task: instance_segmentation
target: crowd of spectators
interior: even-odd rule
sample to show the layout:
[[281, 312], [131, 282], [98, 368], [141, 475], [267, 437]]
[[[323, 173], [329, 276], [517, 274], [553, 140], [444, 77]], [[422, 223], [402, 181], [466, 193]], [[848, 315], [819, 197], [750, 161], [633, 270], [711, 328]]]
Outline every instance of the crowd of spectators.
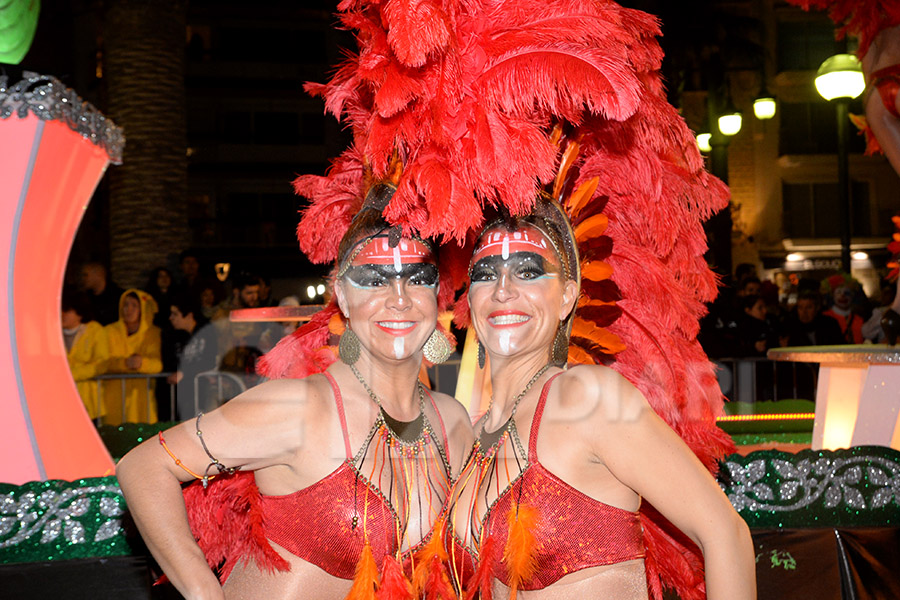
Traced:
[[[296, 323], [234, 322], [230, 319], [231, 310], [279, 305], [266, 278], [240, 271], [228, 279], [229, 294], [211, 269], [205, 272], [198, 256], [188, 250], [180, 255], [180, 278], [164, 267], [153, 269], [143, 289], [124, 290], [112, 282], [104, 265], [93, 262], [81, 266], [78, 286], [64, 289], [62, 308], [62, 333], [72, 374], [89, 416], [106, 424], [192, 418], [196, 410], [206, 411], [257, 382], [255, 361], [295, 328]], [[300, 304], [291, 295], [282, 304]]]
[[[861, 285], [847, 274], [837, 273], [821, 279], [779, 275], [776, 281], [760, 280], [753, 265], [743, 264], [736, 270], [732, 285], [726, 286], [703, 320], [698, 338], [707, 354], [715, 361], [729, 363], [765, 358], [769, 349], [780, 347], [838, 345], [883, 342], [884, 336], [881, 326], [881, 317], [894, 299], [896, 286], [885, 283], [875, 303], [867, 297]], [[771, 366], [760, 364], [755, 368], [759, 399], [770, 400], [777, 394], [777, 385], [786, 386], [782, 376], [776, 376]], [[799, 373], [801, 397], [812, 397], [815, 377], [814, 369], [805, 366]], [[790, 387], [797, 389], [796, 373]]]

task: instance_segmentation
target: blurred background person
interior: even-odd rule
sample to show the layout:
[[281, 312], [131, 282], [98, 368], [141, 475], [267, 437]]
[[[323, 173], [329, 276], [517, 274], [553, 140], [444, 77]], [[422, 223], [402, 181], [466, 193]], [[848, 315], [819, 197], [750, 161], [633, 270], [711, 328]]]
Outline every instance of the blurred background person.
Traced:
[[73, 290], [65, 290], [62, 297], [61, 317], [64, 342], [69, 366], [79, 394], [91, 419], [97, 419], [104, 415], [105, 411], [99, 400], [97, 392], [97, 383], [93, 379], [104, 372], [108, 351], [103, 326], [90, 318], [90, 301], [84, 293]]
[[781, 346], [795, 346], [836, 345], [845, 343], [841, 330], [835, 320], [820, 314], [821, 298], [817, 293], [805, 292], [798, 297], [795, 308], [788, 312], [782, 323], [779, 342]]
[[98, 262], [89, 262], [82, 266], [80, 273], [80, 286], [88, 295], [92, 317], [102, 325], [107, 325], [116, 321], [119, 317], [119, 301], [123, 290], [109, 279], [106, 267]]
[[[154, 374], [162, 371], [160, 329], [152, 323], [157, 310], [155, 300], [146, 292], [130, 288], [121, 296], [118, 321], [104, 327], [109, 353], [105, 369], [107, 373], [136, 374]], [[102, 400], [106, 409], [104, 423], [113, 424], [128, 422], [153, 423], [157, 421], [157, 410], [154, 383], [142, 378], [130, 378], [123, 381], [115, 380], [104, 381], [102, 387]]]
[[209, 387], [202, 381], [195, 381], [199, 374], [216, 369], [217, 362], [218, 342], [218, 333], [203, 315], [199, 303], [185, 296], [172, 298], [169, 320], [174, 329], [185, 334], [177, 348], [176, 371], [168, 377], [167, 383], [176, 386], [177, 416], [180, 421], [194, 417], [198, 410], [204, 413], [217, 407], [214, 403], [209, 402]]
[[881, 343], [886, 341], [886, 336], [881, 323], [883, 317], [885, 312], [890, 309], [895, 297], [896, 291], [896, 287], [894, 284], [884, 283], [881, 288], [881, 293], [878, 306], [872, 310], [871, 316], [863, 325], [861, 329], [862, 334], [865, 339], [874, 343]]
[[854, 278], [842, 273], [838, 273], [827, 278], [821, 283], [823, 292], [828, 294], [832, 302], [831, 307], [822, 314], [835, 320], [839, 326], [845, 344], [862, 344], [864, 340], [862, 332], [863, 318], [854, 311], [854, 304], [857, 300], [856, 296], [861, 293], [859, 284]]
[[[175, 330], [169, 320], [171, 300], [175, 292], [174, 280], [171, 271], [164, 267], [157, 267], [150, 272], [145, 289], [154, 299], [157, 305], [157, 312], [154, 318], [154, 324], [161, 329], [161, 348], [162, 370], [166, 372], [174, 372], [177, 366], [176, 347], [183, 342], [181, 332]], [[174, 420], [175, 416], [172, 411], [172, 391], [165, 379], [156, 379], [155, 384], [159, 420], [164, 421]]]

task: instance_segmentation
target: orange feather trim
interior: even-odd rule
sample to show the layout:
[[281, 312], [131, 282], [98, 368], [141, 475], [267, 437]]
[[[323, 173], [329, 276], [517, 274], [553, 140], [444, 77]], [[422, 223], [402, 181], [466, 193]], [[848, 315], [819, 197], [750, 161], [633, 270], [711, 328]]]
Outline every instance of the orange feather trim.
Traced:
[[394, 556], [389, 554], [384, 557], [381, 578], [381, 584], [375, 596], [379, 600], [412, 600], [418, 596], [414, 596], [412, 586], [403, 573], [402, 567]]
[[536, 569], [536, 539], [534, 533], [538, 525], [539, 514], [536, 508], [523, 504], [512, 506], [507, 516], [509, 531], [509, 535], [502, 559], [508, 571], [509, 578], [510, 600], [515, 600], [520, 582], [531, 579]]
[[377, 567], [370, 544], [366, 542], [357, 566], [352, 586], [345, 600], [376, 600], [376, 591], [379, 586], [379, 576]]
[[473, 600], [478, 597], [481, 600], [492, 600], [492, 592], [494, 567], [497, 561], [496, 556], [498, 548], [496, 540], [494, 536], [488, 535], [482, 544], [479, 553], [477, 567], [467, 583], [465, 598], [467, 600]]
[[619, 336], [604, 328], [598, 327], [591, 322], [576, 316], [573, 322], [572, 336], [585, 338], [604, 348], [610, 353], [615, 353], [620, 352], [625, 349], [625, 344]]
[[592, 199], [597, 189], [599, 182], [599, 177], [593, 177], [580, 185], [569, 197], [566, 202], [568, 207], [571, 218], [575, 219], [591, 198]]
[[580, 145], [577, 141], [571, 140], [567, 146], [563, 154], [556, 178], [554, 184], [552, 195], [553, 199], [559, 201], [569, 170], [579, 156]]
[[591, 216], [576, 226], [574, 231], [576, 240], [578, 242], [603, 234], [607, 227], [608, 223], [608, 219], [607, 215], [602, 213]]
[[568, 362], [572, 364], [596, 364], [597, 362], [594, 357], [580, 347], [571, 344], [568, 349]]
[[442, 563], [448, 559], [448, 554], [444, 547], [442, 535], [445, 525], [445, 521], [441, 519], [435, 523], [431, 539], [415, 554], [415, 565], [412, 576], [412, 584], [415, 595], [418, 598], [422, 597], [425, 586], [430, 574], [430, 569], [433, 563], [432, 559], [437, 558], [438, 564]]
[[613, 272], [612, 266], [608, 263], [601, 261], [589, 261], [582, 266], [582, 277], [594, 281], [601, 281], [610, 278]]
[[444, 565], [437, 556], [432, 556], [428, 570], [428, 577], [424, 586], [424, 595], [420, 597], [430, 600], [456, 600], [457, 596], [451, 584]]

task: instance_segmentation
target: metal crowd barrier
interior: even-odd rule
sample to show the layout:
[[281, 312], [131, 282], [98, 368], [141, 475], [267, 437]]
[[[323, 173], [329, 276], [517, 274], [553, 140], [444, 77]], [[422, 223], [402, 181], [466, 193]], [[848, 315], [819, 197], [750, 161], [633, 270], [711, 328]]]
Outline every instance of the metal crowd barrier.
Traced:
[[731, 401], [749, 402], [788, 399], [805, 399], [814, 401], [818, 378], [818, 364], [773, 361], [763, 357], [727, 357], [712, 359], [719, 367], [717, 374], [723, 394]]
[[[163, 372], [154, 374], [132, 373], [110, 373], [96, 376], [92, 381], [96, 381], [98, 406], [102, 401], [102, 381], [119, 380], [121, 385], [122, 406], [121, 411], [123, 422], [126, 414], [126, 380], [141, 379], [146, 380], [146, 392], [148, 400], [151, 390], [152, 380], [167, 378], [173, 372]], [[223, 379], [232, 382], [235, 386], [238, 393], [246, 391], [247, 387], [244, 381], [234, 373], [211, 370], [199, 374], [194, 377], [194, 417], [200, 412], [199, 399], [200, 380], [205, 377], [216, 382], [216, 396], [217, 406], [223, 404], [226, 399], [223, 392]], [[177, 401], [176, 384], [169, 384], [169, 413], [175, 420]], [[151, 421], [151, 406], [147, 401], [147, 422]], [[103, 416], [95, 418], [96, 425], [103, 425]]]
[[[198, 415], [200, 411], [200, 381], [201, 377], [216, 378], [217, 397], [217, 406], [221, 406], [225, 400], [223, 393], [222, 379], [224, 378], [233, 382], [237, 387], [239, 394], [247, 390], [246, 385], [240, 377], [233, 373], [213, 370], [200, 373], [194, 377], [194, 416]], [[173, 396], [173, 406], [175, 401]], [[172, 414], [174, 414], [174, 407]]]

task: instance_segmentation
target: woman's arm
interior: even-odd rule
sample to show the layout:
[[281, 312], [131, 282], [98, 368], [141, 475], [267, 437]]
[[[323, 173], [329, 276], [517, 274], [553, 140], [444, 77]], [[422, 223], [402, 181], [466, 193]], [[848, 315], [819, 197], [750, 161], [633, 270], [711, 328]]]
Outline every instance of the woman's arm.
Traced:
[[752, 541], [746, 524], [733, 508], [714, 478], [675, 432], [657, 416], [639, 391], [623, 377], [610, 369], [596, 368], [591, 390], [584, 391], [598, 398], [598, 410], [591, 411], [587, 431], [592, 431], [592, 447], [596, 456], [616, 479], [642, 496], [697, 544], [703, 551], [708, 600], [750, 600], [756, 598], [755, 564]]
[[[177, 466], [155, 436], [130, 452], [118, 463], [116, 473], [131, 513], [149, 549], [173, 584], [188, 600], [224, 598], [221, 589], [189, 527], [180, 483], [195, 479], [185, 469], [204, 475], [211, 460], [201, 445], [196, 420], [190, 420], [166, 431], [164, 437], [167, 447], [185, 468]], [[244, 470], [254, 470], [287, 463], [297, 450], [296, 423], [302, 422], [304, 402], [297, 402], [308, 390], [305, 380], [268, 382], [252, 389], [202, 418], [198, 424], [211, 454], [228, 467], [240, 467]]]

